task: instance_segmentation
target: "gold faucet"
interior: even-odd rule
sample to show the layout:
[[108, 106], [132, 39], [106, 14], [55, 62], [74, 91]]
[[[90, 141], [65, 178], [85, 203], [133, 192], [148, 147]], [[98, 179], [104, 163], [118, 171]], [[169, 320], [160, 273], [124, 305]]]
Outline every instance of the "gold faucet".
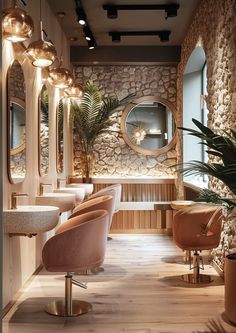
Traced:
[[44, 194], [44, 186], [52, 186], [52, 184], [40, 183], [39, 186], [39, 194], [42, 195]]
[[29, 195], [26, 193], [22, 193], [12, 192], [11, 195], [11, 209], [17, 209], [17, 197], [21, 196], [25, 196], [25, 197]]
[[60, 189], [61, 187], [61, 182], [67, 181], [65, 180], [67, 179], [59, 178], [57, 180], [57, 188]]

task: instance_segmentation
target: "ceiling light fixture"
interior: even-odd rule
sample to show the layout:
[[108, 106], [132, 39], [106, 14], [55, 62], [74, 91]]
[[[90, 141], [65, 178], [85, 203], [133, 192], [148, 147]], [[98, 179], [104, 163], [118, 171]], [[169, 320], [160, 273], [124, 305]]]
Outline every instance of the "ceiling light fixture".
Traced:
[[[49, 70], [48, 76], [48, 80], [50, 84], [57, 88], [63, 89], [67, 88], [71, 85], [73, 81], [73, 77], [71, 71], [65, 68], [61, 67], [63, 61], [62, 54], [63, 37], [63, 33], [62, 26], [61, 27], [61, 53], [59, 62], [59, 66], [55, 68]], [[65, 15], [65, 13], [57, 13], [62, 22], [62, 20]]]
[[32, 36], [34, 28], [34, 26], [32, 18], [23, 10], [17, 7], [16, 1], [14, 1], [12, 7], [5, 10], [4, 9], [2, 20], [2, 26], [3, 38], [4, 38], [12, 42], [22, 42], [28, 39]]
[[31, 57], [32, 61], [32, 65], [36, 67], [42, 68], [50, 66], [55, 60], [57, 56], [57, 54], [55, 46], [50, 42], [44, 40], [42, 22], [41, 4], [41, 0], [40, 1], [40, 23], [39, 21], [40, 27], [40, 39], [31, 43], [28, 47], [26, 51], [27, 55]]
[[159, 36], [161, 42], [165, 42], [169, 41], [169, 37], [171, 33], [171, 31], [167, 30], [162, 30], [158, 31], [119, 31], [111, 32], [107, 33], [112, 37], [112, 41], [114, 42], [118, 42], [121, 40], [121, 36]]
[[81, 25], [85, 25], [86, 23], [86, 15], [81, 2], [80, 0], [75, 0], [76, 6], [76, 12], [79, 24]]
[[81, 100], [81, 99], [83, 95], [83, 89], [81, 85], [74, 83], [73, 83], [67, 88], [66, 88], [64, 92], [65, 92], [65, 97], [75, 100]]
[[84, 32], [85, 39], [89, 41], [93, 39], [93, 37], [92, 33], [90, 29], [86, 24], [83, 28], [83, 32]]
[[89, 41], [88, 42], [88, 47], [90, 50], [95, 48], [96, 44], [95, 40], [91, 40]]
[[166, 19], [168, 18], [172, 18], [177, 16], [177, 12], [180, 6], [179, 4], [174, 3], [172, 4], [162, 4], [154, 5], [156, 4], [150, 5], [147, 4], [143, 5], [103, 5], [103, 9], [107, 11], [107, 17], [111, 19], [116, 19], [118, 16], [118, 11], [121, 10], [148, 10], [164, 10], [166, 13]]

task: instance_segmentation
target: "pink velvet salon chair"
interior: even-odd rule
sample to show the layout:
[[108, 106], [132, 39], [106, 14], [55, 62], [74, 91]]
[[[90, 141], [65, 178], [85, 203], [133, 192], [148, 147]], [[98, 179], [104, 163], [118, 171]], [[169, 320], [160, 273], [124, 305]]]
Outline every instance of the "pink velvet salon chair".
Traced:
[[190, 261], [190, 269], [193, 269], [193, 274], [186, 274], [181, 277], [185, 282], [197, 284], [202, 283], [208, 283], [212, 281], [212, 276], [200, 274], [200, 268], [204, 269], [202, 259], [198, 252], [205, 250], [210, 250], [218, 247], [220, 241], [222, 218], [222, 207], [215, 205], [197, 204], [191, 207], [179, 210], [174, 216], [173, 221], [173, 237], [175, 242], [182, 250], [193, 251], [193, 266]]
[[107, 232], [109, 220], [109, 216], [107, 210], [97, 210], [74, 217], [62, 224], [57, 230], [55, 235], [46, 242], [43, 248], [42, 255], [43, 263], [47, 271], [52, 272], [66, 272], [65, 279], [65, 296], [64, 300], [53, 301], [46, 306], [45, 311], [52, 315], [66, 317], [77, 316], [86, 313], [91, 310], [92, 306], [90, 303], [84, 301], [72, 300], [72, 284], [76, 285], [86, 289], [86, 286], [73, 278], [73, 272], [90, 269], [100, 266], [103, 263], [105, 254], [107, 239]]

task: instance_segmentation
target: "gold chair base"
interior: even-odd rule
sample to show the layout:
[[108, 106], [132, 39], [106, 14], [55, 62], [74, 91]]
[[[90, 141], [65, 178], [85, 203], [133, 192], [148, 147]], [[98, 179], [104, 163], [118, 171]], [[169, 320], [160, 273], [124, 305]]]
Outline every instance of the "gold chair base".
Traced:
[[209, 283], [213, 281], [212, 277], [210, 275], [206, 275], [200, 274], [199, 275], [197, 278], [193, 275], [195, 274], [184, 274], [186, 275], [182, 275], [181, 278], [184, 282], [195, 284], [205, 284]]
[[47, 304], [45, 308], [45, 310], [48, 314], [56, 316], [65, 317], [71, 317], [78, 316], [84, 314], [88, 312], [92, 309], [92, 305], [90, 303], [83, 301], [76, 300], [72, 300], [72, 306], [71, 313], [69, 314], [67, 313], [64, 300], [57, 300], [59, 301], [54, 301]]
[[90, 269], [84, 271], [76, 272], [75, 271], [74, 275], [93, 275], [97, 274], [101, 272], [104, 272], [104, 268], [102, 267], [98, 267]]

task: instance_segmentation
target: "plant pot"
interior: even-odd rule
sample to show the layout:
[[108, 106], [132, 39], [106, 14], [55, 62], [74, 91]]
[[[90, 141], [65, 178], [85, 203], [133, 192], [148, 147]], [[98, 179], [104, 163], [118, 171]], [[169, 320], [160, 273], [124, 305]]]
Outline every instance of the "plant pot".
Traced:
[[82, 178], [84, 183], [91, 183], [91, 176], [93, 172], [94, 164], [95, 161], [93, 152], [88, 152], [90, 153], [85, 152], [81, 152], [81, 162], [82, 174]]
[[225, 313], [230, 322], [232, 322], [235, 326], [236, 324], [236, 253], [226, 256], [224, 269], [225, 287]]

